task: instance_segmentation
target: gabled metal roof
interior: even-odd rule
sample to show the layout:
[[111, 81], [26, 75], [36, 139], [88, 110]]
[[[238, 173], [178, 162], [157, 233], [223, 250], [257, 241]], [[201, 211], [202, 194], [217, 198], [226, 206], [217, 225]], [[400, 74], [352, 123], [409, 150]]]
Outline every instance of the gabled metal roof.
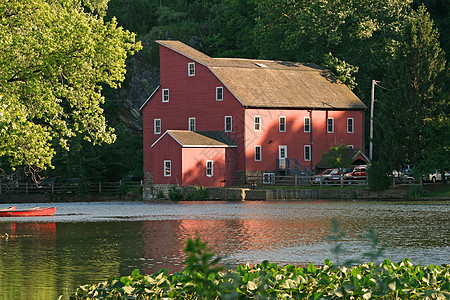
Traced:
[[216, 131], [199, 131], [177, 130], [167, 130], [163, 135], [154, 142], [151, 146], [152, 147], [155, 145], [167, 134], [180, 144], [182, 147], [219, 148], [238, 147], [224, 132]]
[[326, 109], [354, 109], [358, 110], [367, 109], [366, 105], [344, 84], [335, 78], [332, 72], [314, 64], [308, 64], [269, 60], [225, 58], [212, 58], [178, 41], [163, 41], [159, 40], [156, 42], [207, 67], [245, 107], [276, 108], [303, 108]]

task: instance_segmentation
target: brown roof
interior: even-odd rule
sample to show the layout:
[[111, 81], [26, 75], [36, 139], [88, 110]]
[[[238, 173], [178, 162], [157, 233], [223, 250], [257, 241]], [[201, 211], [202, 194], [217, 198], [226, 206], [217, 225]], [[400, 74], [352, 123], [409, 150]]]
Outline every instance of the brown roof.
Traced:
[[173, 138], [183, 147], [238, 147], [224, 132], [216, 131], [198, 131], [198, 132], [183, 130], [167, 130], [160, 138], [153, 143], [152, 148], [164, 135], [169, 134]]
[[[368, 157], [358, 149], [354, 149], [348, 148], [343, 152], [343, 158], [346, 159], [352, 159], [353, 163], [358, 162], [364, 162], [364, 164], [366, 164], [370, 161]], [[316, 166], [317, 169], [327, 169], [332, 168], [329, 162], [328, 158], [333, 156], [333, 152], [330, 152], [330, 151], [323, 154], [322, 158]]]
[[212, 58], [178, 41], [157, 41], [158, 43], [208, 67], [217, 77], [244, 106], [249, 107], [282, 108], [351, 109], [366, 109], [365, 105], [347, 86], [335, 78], [332, 72], [317, 65], [268, 60], [225, 58]]

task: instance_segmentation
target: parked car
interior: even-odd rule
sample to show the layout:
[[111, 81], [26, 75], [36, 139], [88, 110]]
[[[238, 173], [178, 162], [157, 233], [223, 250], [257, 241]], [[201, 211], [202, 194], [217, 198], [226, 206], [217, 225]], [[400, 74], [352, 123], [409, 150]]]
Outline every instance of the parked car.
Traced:
[[442, 180], [442, 176], [440, 171], [438, 170], [433, 170], [435, 171], [425, 176], [424, 180], [427, 181], [433, 182], [434, 183]]
[[414, 182], [414, 177], [411, 175], [410, 175], [407, 173], [400, 172], [396, 170], [395, 169], [392, 173], [392, 177], [393, 177], [396, 183], [406, 183], [410, 184]]
[[321, 179], [323, 183], [336, 182], [340, 180], [341, 176], [339, 169], [334, 168], [336, 169], [328, 169], [319, 174], [314, 176], [312, 182], [314, 184], [319, 184], [321, 181]]
[[134, 175], [129, 175], [125, 177], [123, 177], [120, 181], [120, 183], [125, 182], [140, 182], [141, 180], [141, 178], [133, 176]]
[[56, 180], [55, 178], [45, 178], [41, 180], [39, 184], [41, 186], [53, 186], [55, 184]]
[[360, 166], [356, 166], [353, 170], [353, 171], [344, 175], [344, 180], [366, 180], [367, 178], [367, 167], [366, 165], [362, 165]]

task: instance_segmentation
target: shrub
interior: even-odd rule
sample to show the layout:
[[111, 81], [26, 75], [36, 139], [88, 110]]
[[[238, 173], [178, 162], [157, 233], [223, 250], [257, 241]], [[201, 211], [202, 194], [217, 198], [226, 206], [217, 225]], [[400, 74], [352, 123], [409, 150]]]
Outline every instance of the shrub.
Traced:
[[142, 194], [142, 186], [137, 186], [121, 184], [118, 188], [118, 193], [122, 195], [128, 194], [132, 193], [137, 195]]
[[158, 190], [156, 197], [158, 199], [164, 198], [165, 196], [164, 197], [164, 192], [162, 190]]
[[408, 198], [408, 199], [421, 197], [423, 194], [423, 190], [421, 185], [411, 185], [407, 193], [406, 198]]
[[170, 200], [177, 201], [182, 201], [183, 199], [183, 195], [180, 189], [176, 188], [177, 187], [172, 187], [168, 192], [168, 196]]
[[208, 193], [206, 189], [207, 188], [195, 186], [195, 188], [187, 193], [186, 198], [186, 200], [193, 201], [199, 201], [197, 200], [203, 201], [208, 199]]
[[373, 191], [379, 191], [387, 189], [389, 187], [390, 181], [389, 177], [384, 169], [378, 164], [374, 163], [374, 164], [369, 165], [367, 169], [367, 174], [368, 188]]

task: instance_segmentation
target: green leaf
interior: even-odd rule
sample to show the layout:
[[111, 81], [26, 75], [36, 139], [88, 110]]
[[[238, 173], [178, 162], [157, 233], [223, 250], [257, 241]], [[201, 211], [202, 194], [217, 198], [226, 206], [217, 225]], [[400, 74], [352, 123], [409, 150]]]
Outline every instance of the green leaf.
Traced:
[[317, 270], [317, 269], [312, 263], [310, 264], [309, 265], [307, 269], [307, 272], [311, 273], [315, 273]]

